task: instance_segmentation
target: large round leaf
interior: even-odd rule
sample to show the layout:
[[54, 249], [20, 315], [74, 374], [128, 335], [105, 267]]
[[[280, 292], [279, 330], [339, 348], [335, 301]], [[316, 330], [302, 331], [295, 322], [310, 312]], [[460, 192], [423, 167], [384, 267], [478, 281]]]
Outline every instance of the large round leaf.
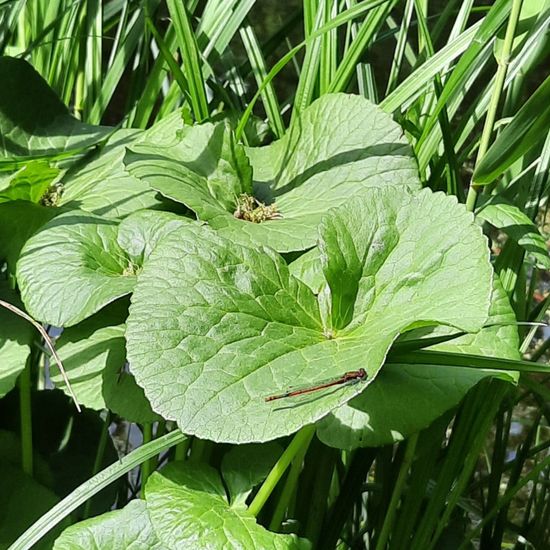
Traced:
[[[327, 210], [363, 193], [368, 188], [401, 187], [420, 188], [417, 171], [411, 150], [400, 128], [389, 115], [362, 97], [342, 94], [329, 94], [323, 96], [304, 111], [281, 140], [265, 147], [249, 148], [247, 152], [255, 179], [250, 183], [250, 170], [241, 146], [233, 143], [231, 136], [222, 124], [209, 124], [186, 129], [180, 143], [145, 143], [131, 147], [125, 161], [130, 173], [146, 181], [155, 189], [174, 200], [180, 201], [196, 212], [197, 216], [230, 238], [245, 243], [265, 244], [281, 252], [306, 249], [316, 243], [318, 223]], [[255, 197], [261, 201], [275, 206], [280, 217], [257, 223], [235, 218], [239, 194], [252, 192], [252, 183]]]
[[123, 509], [105, 513], [101, 515], [75, 524], [66, 529], [55, 541], [54, 550], [89, 550], [93, 548], [104, 549], [161, 550], [166, 550], [166, 546], [160, 542], [155, 533], [151, 523], [145, 501], [137, 499], [130, 502]]
[[[360, 447], [386, 445], [403, 439], [425, 427], [442, 414], [457, 404], [472, 387], [482, 379], [493, 375], [513, 382], [518, 377], [511, 372], [500, 372], [468, 368], [448, 368], [420, 365], [406, 365], [388, 364], [383, 368], [374, 384], [370, 385], [363, 393], [327, 416], [320, 422], [317, 433], [322, 441], [331, 446], [348, 449]], [[475, 333], [471, 333], [428, 348], [440, 351], [458, 352], [510, 359], [519, 359], [517, 332], [514, 313], [498, 278], [494, 278], [491, 304], [485, 328]], [[324, 281], [320, 250], [316, 247], [296, 260], [289, 266], [292, 273], [317, 293], [321, 291]], [[405, 333], [400, 341], [453, 334], [457, 331], [450, 327], [441, 326], [416, 329]]]
[[157, 536], [166, 548], [176, 550], [184, 549], [195, 550], [222, 550], [230, 548], [234, 550], [264, 549], [283, 550], [311, 548], [309, 542], [292, 535], [285, 535], [271, 532], [256, 523], [255, 518], [242, 506], [230, 506], [222, 480], [217, 471], [205, 464], [192, 464], [187, 462], [171, 464], [160, 472], [155, 472], [148, 480], [145, 491], [149, 517]]
[[136, 213], [120, 223], [80, 211], [71, 211], [56, 217], [37, 232], [26, 244], [17, 265], [17, 278], [20, 286], [22, 298], [30, 314], [38, 320], [57, 326], [70, 326], [88, 317], [112, 301], [131, 292], [136, 282], [136, 274], [148, 254], [160, 237], [179, 225], [187, 223], [186, 219], [168, 213], [145, 211]]
[[[491, 269], [485, 240], [470, 214], [452, 198], [426, 190], [414, 196], [404, 188], [366, 191], [366, 197], [331, 211], [323, 221], [320, 238], [326, 284], [319, 296], [291, 274], [281, 256], [264, 247], [248, 248], [221, 237], [207, 227], [188, 226], [176, 229], [160, 241], [145, 265], [134, 293], [127, 325], [128, 357], [138, 384], [142, 385], [154, 409], [168, 419], [175, 419], [183, 432], [218, 441], [239, 442], [264, 441], [285, 435], [318, 420], [359, 393], [374, 380], [394, 339], [402, 332], [418, 326], [448, 324], [466, 331], [478, 331], [487, 318], [491, 289]], [[266, 396], [283, 392], [292, 384], [311, 384], [364, 367], [369, 380], [288, 400], [266, 402]], [[445, 231], [449, 219], [453, 219], [453, 235]]]

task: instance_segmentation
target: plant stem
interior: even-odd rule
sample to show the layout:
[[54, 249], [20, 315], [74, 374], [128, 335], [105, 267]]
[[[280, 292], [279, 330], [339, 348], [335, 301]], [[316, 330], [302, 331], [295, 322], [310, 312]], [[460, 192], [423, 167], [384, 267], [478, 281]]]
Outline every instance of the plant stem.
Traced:
[[181, 461], [185, 460], [191, 443], [191, 438], [188, 438], [183, 441], [175, 446], [175, 454], [174, 459], [177, 461]]
[[304, 534], [307, 539], [311, 541], [314, 547], [317, 547], [324, 520], [327, 514], [327, 510], [329, 502], [329, 494], [334, 473], [338, 453], [336, 449], [324, 445], [317, 454], [318, 455], [315, 473], [313, 490], [311, 494], [311, 502]]
[[[100, 437], [96, 454], [93, 467], [92, 476], [94, 476], [99, 472], [101, 465], [103, 461], [104, 455], [109, 434], [109, 428], [111, 421], [111, 416], [110, 411], [107, 411], [103, 427], [101, 431]], [[91, 508], [92, 496], [86, 503], [84, 508], [83, 517], [82, 519], [85, 519], [89, 517]]]
[[268, 530], [276, 532], [278, 531], [284, 518], [284, 515], [289, 505], [291, 499], [295, 491], [298, 479], [302, 470], [304, 458], [309, 447], [304, 444], [292, 461], [289, 474], [287, 478], [282, 492], [277, 503]]
[[[151, 459], [147, 459], [142, 463], [141, 468], [141, 498], [145, 499], [145, 487], [147, 480], [150, 475], [152, 471]], [[152, 441], [152, 423], [144, 423], [143, 426], [143, 446]]]
[[363, 491], [363, 483], [375, 459], [379, 453], [379, 449], [373, 448], [360, 448], [355, 451], [340, 491], [336, 500], [331, 510], [329, 517], [325, 519], [319, 542], [319, 548], [324, 550], [335, 549], [338, 539], [356, 501]]
[[192, 441], [191, 446], [191, 450], [189, 460], [195, 463], [204, 463], [209, 461], [212, 451], [213, 447], [213, 443], [210, 441], [202, 439], [195, 437]]
[[414, 457], [419, 434], [418, 433], [411, 436], [408, 440], [405, 453], [394, 488], [381, 531], [376, 545], [375, 550], [383, 550], [386, 546], [394, 521], [405, 483], [408, 472]]
[[33, 475], [33, 453], [32, 430], [32, 415], [31, 392], [31, 367], [33, 362], [32, 358], [34, 354], [32, 352], [27, 361], [24, 369], [19, 376], [20, 414], [21, 453], [21, 464], [23, 472], [32, 477]]
[[249, 511], [253, 516], [257, 516], [282, 476], [295, 457], [304, 447], [307, 449], [315, 431], [315, 426], [311, 425], [303, 428], [296, 434], [291, 442], [270, 472], [249, 507]]
[[[491, 136], [493, 131], [499, 102], [501, 96], [508, 67], [510, 55], [512, 48], [517, 24], [521, 10], [523, 0], [513, 0], [513, 1], [500, 58], [498, 60], [498, 66], [491, 98], [486, 117], [476, 160], [476, 167], [488, 150]], [[468, 211], [473, 212], [475, 208], [478, 194], [481, 188], [472, 181], [468, 192], [466, 203], [466, 207]]]

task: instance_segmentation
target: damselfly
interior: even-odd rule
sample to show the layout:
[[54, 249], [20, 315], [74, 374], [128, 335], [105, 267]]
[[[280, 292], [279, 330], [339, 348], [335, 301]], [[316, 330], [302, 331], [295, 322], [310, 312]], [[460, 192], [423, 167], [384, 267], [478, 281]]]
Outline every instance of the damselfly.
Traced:
[[367, 379], [367, 372], [362, 368], [356, 371], [349, 371], [338, 377], [320, 382], [314, 385], [290, 388], [287, 392], [280, 394], [269, 396], [265, 398], [266, 402], [284, 398], [297, 396], [313, 392], [335, 386], [354, 384]]

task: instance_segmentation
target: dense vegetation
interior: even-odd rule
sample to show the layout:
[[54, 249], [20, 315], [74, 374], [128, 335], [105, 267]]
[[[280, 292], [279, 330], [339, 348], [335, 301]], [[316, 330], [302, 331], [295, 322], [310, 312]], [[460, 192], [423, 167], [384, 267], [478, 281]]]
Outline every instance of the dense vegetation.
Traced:
[[12, 1], [0, 3], [0, 482], [0, 546], [7, 548], [195, 548], [541, 549], [550, 547], [550, 458], [547, 307], [550, 260], [546, 241], [550, 154], [549, 0], [439, 1], [416, 0], [306, 1], [284, 4], [248, 0]]

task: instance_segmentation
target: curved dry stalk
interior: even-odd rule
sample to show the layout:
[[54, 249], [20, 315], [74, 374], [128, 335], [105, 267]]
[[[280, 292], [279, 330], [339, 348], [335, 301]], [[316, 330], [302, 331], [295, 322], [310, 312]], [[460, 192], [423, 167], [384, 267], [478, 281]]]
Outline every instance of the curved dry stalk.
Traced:
[[42, 325], [36, 321], [26, 313], [10, 303], [0, 299], [0, 306], [4, 307], [10, 311], [23, 318], [29, 322], [40, 332], [56, 363], [59, 368], [65, 383], [78, 411], [81, 412], [81, 408], [74, 393], [61, 360], [55, 349], [51, 339]]

